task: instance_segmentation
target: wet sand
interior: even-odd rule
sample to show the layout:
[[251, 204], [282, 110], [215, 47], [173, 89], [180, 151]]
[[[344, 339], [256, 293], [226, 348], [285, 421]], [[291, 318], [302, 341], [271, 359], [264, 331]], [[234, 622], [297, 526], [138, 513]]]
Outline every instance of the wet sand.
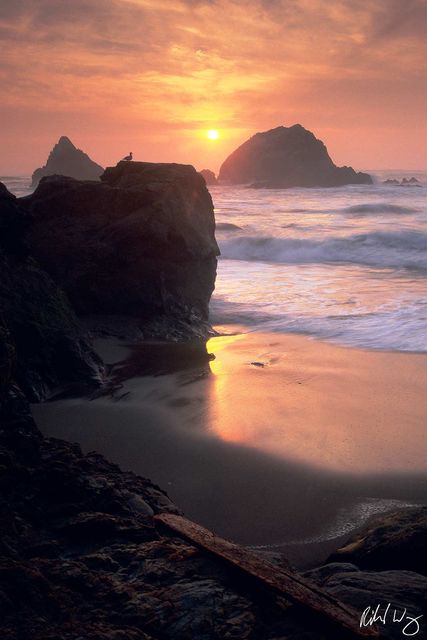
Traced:
[[115, 398], [61, 400], [33, 406], [34, 417], [45, 434], [79, 442], [85, 450], [97, 450], [126, 469], [130, 469], [159, 483], [189, 517], [227, 537], [245, 544], [282, 551], [301, 568], [320, 562], [356, 527], [363, 523], [369, 515], [398, 506], [424, 503], [427, 485], [427, 440], [425, 433], [427, 410], [427, 354], [373, 352], [337, 347], [301, 336], [275, 334], [243, 333], [211, 339], [206, 348], [216, 359], [201, 359], [199, 351], [178, 345], [150, 344], [123, 350], [123, 345], [102, 344], [103, 354], [111, 363], [121, 360], [115, 367], [116, 376], [128, 378]]

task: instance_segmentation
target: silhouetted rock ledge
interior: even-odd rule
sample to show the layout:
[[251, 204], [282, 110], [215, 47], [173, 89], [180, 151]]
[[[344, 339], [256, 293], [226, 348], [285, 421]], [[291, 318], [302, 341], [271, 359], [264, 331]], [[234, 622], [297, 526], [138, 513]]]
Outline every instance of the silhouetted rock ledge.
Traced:
[[279, 127], [265, 132], [257, 133], [235, 150], [222, 164], [218, 177], [219, 181], [232, 184], [248, 184], [254, 187], [265, 188], [314, 187], [333, 187], [351, 184], [372, 184], [372, 177], [365, 173], [357, 173], [350, 167], [337, 167], [331, 159], [325, 145], [301, 125], [297, 124], [290, 127]]
[[46, 165], [40, 168], [35, 170], [32, 176], [32, 187], [35, 187], [43, 177], [53, 175], [61, 175], [84, 180], [98, 180], [105, 169], [96, 163], [85, 153], [81, 150], [76, 148], [68, 137], [62, 136], [52, 150], [49, 155]]
[[27, 236], [31, 252], [41, 265], [66, 293], [78, 315], [102, 318], [109, 317], [113, 326], [115, 317], [134, 317], [146, 335], [158, 334], [175, 339], [208, 335], [209, 330], [208, 319], [208, 305], [215, 283], [218, 248], [214, 235], [215, 225], [212, 200], [202, 177], [190, 165], [120, 162], [116, 167], [108, 168], [97, 183], [56, 176], [42, 179], [35, 193], [21, 200], [31, 220]]

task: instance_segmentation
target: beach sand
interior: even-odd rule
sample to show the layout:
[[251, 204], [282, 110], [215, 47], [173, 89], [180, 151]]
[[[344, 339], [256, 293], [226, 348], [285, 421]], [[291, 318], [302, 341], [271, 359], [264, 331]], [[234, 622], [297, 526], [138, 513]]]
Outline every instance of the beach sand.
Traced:
[[33, 413], [44, 434], [79, 442], [85, 450], [97, 450], [122, 466], [152, 479], [165, 489], [187, 516], [239, 543], [282, 552], [300, 568], [320, 562], [372, 514], [400, 506], [423, 503], [427, 485], [427, 440], [425, 436], [427, 409], [427, 354], [375, 352], [335, 346], [303, 336], [238, 332], [211, 339], [206, 347], [215, 359], [202, 358], [199, 350], [180, 345], [145, 344], [123, 350], [123, 345], [105, 343], [99, 345], [108, 361], [122, 360], [113, 369], [124, 385], [115, 398], [67, 399], [33, 406]]

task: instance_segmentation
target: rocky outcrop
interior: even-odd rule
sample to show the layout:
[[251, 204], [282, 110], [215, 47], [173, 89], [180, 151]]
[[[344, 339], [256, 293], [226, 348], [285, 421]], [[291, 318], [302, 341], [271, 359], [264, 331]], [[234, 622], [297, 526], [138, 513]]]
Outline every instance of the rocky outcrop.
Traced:
[[348, 562], [353, 563], [365, 569], [377, 570], [390, 569], [402, 569], [419, 572], [427, 576], [427, 507], [418, 507], [394, 511], [370, 520], [366, 526], [354, 534], [346, 544], [331, 556], [330, 561]]
[[27, 223], [25, 213], [14, 196], [0, 183], [0, 308], [3, 337], [3, 348], [12, 350], [15, 355], [14, 363], [15, 379], [30, 400], [35, 401], [43, 398], [51, 390], [57, 387], [76, 383], [90, 387], [97, 385], [101, 382], [103, 367], [91, 346], [64, 294], [28, 253], [28, 249], [23, 239]]
[[205, 181], [208, 186], [218, 184], [218, 182], [214, 172], [208, 169], [204, 169], [199, 172], [201, 174]]
[[387, 179], [382, 183], [388, 186], [413, 187], [411, 186], [419, 187], [421, 186], [419, 180], [414, 177], [409, 178], [411, 179], [403, 178], [402, 180], [394, 179], [396, 178], [391, 179]]
[[117, 166], [106, 170], [100, 183], [79, 181], [58, 176], [43, 179], [34, 194], [21, 200], [32, 221], [28, 233], [28, 241], [31, 251], [43, 267], [65, 291], [79, 315], [124, 315], [136, 317], [147, 327], [154, 323], [177, 327], [180, 323], [206, 335], [209, 299], [214, 288], [218, 250], [214, 234], [215, 225], [212, 201], [203, 179], [192, 166], [131, 162], [120, 162]]
[[49, 155], [46, 165], [35, 170], [32, 176], [32, 187], [36, 187], [40, 180], [45, 176], [58, 175], [67, 176], [83, 180], [98, 180], [105, 169], [96, 163], [86, 154], [81, 150], [76, 148], [68, 137], [62, 136], [52, 150]]
[[306, 576], [317, 583], [337, 598], [359, 611], [365, 628], [370, 628], [369, 620], [377, 610], [376, 627], [382, 637], [391, 640], [399, 640], [403, 637], [424, 637], [426, 629], [425, 617], [427, 613], [425, 596], [427, 585], [427, 577], [411, 571], [399, 571], [391, 570], [378, 572], [360, 571], [357, 566], [342, 563], [332, 563], [319, 568], [306, 572]]
[[372, 179], [367, 173], [357, 173], [350, 167], [337, 167], [331, 159], [324, 144], [309, 131], [298, 124], [290, 127], [280, 127], [254, 135], [230, 155], [222, 165], [219, 174], [219, 180], [233, 184], [249, 184], [256, 187], [275, 188], [302, 187], [331, 187], [349, 184], [372, 184]]

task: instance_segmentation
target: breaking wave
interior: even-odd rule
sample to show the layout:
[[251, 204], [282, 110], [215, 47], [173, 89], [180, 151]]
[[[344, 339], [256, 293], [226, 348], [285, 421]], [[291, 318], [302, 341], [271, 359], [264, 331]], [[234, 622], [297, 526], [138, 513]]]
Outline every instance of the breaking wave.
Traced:
[[344, 208], [342, 211], [347, 213], [363, 215], [380, 214], [397, 214], [406, 215], [418, 212], [419, 209], [386, 203], [368, 203], [366, 204], [359, 204]]
[[227, 259], [295, 264], [332, 263], [349, 263], [381, 268], [403, 268], [427, 271], [427, 234], [422, 231], [408, 231], [384, 232], [380, 231], [339, 237], [335, 236], [320, 239], [280, 238], [269, 236], [239, 236], [221, 242], [221, 256]]

